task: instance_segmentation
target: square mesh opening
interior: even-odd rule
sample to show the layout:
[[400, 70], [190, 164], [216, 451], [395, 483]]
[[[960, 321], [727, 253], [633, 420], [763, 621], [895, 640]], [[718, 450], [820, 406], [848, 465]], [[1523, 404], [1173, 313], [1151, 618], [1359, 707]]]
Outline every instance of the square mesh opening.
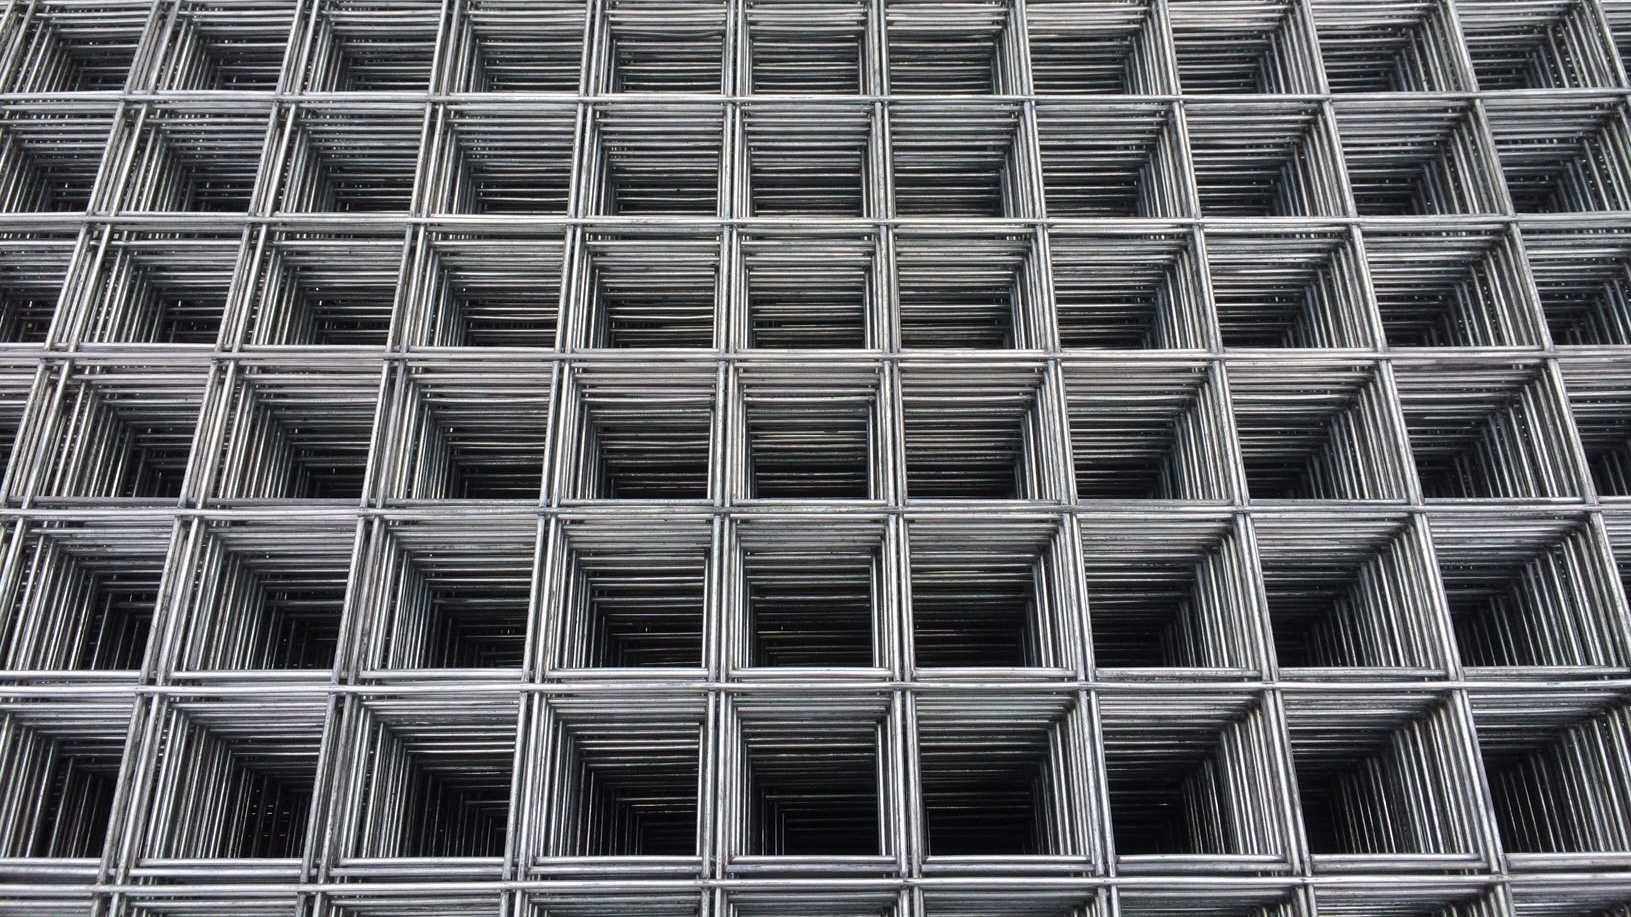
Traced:
[[728, 713], [729, 740], [738, 748], [740, 798], [726, 803], [735, 807], [729, 843], [740, 857], [875, 857], [884, 853], [883, 817], [887, 729], [885, 700], [880, 697], [867, 697], [797, 700], [747, 695], [733, 702]]
[[1284, 856], [1287, 828], [1276, 820], [1281, 805], [1276, 760], [1266, 744], [1274, 739], [1275, 729], [1258, 698], [1188, 694], [1164, 695], [1154, 710], [1140, 706], [1153, 701], [1132, 696], [1105, 696], [1100, 703], [1111, 828], [1122, 871], [1137, 871], [1156, 857], [1203, 855], [1212, 858]]
[[559, 669], [696, 668], [702, 666], [712, 538], [705, 519], [587, 517], [562, 523], [552, 553], [559, 572], [553, 586], [555, 607], [560, 608], [551, 665]]
[[1025, 37], [1016, 30], [1016, 22], [1008, 3], [972, 0], [885, 0], [883, 7], [889, 52], [888, 75], [892, 94], [948, 94], [967, 95], [1023, 92], [1016, 79], [1018, 60]]
[[563, 394], [564, 473], [557, 483], [559, 497], [569, 500], [706, 500], [711, 490], [711, 456], [717, 381], [713, 364], [669, 364], [661, 385], [653, 387], [647, 375], [625, 372], [619, 364], [578, 364], [569, 372]]
[[1277, 661], [1281, 668], [1348, 668], [1446, 671], [1448, 665], [1443, 648], [1446, 628], [1436, 590], [1436, 572], [1425, 535], [1415, 523], [1389, 515], [1339, 520], [1257, 517], [1254, 522]]
[[1098, 103], [1046, 101], [1036, 106], [1045, 200], [1049, 217], [1185, 217], [1194, 212], [1186, 164], [1188, 155], [1177, 125], [1176, 107], [1165, 103]]
[[1059, 339], [1062, 347], [1090, 349], [1206, 349], [1212, 340], [1213, 313], [1204, 290], [1203, 268], [1196, 235], [1175, 227], [1123, 232], [1108, 227], [1091, 229], [1055, 228], [1048, 233]]
[[1060, 668], [1074, 663], [1074, 593], [1065, 570], [1063, 533], [1058, 521], [1047, 517], [1023, 521], [985, 522], [977, 519], [915, 520], [908, 525], [914, 660], [919, 668]]
[[1100, 669], [1205, 669], [1242, 676], [1260, 667], [1258, 606], [1255, 583], [1239, 531], [1223, 517], [1165, 521], [1094, 514], [1080, 517], [1090, 629], [1096, 666]]
[[699, 849], [698, 820], [704, 708], [698, 699], [660, 694], [608, 699], [591, 695], [554, 697], [544, 712], [547, 741], [540, 764], [548, 801], [543, 814], [548, 825], [543, 855], [551, 857], [693, 857]]
[[345, 611], [356, 525], [341, 518], [318, 525], [252, 522], [211, 525], [184, 573], [183, 636], [176, 668], [189, 671], [329, 670], [334, 666]]
[[423, 697], [366, 696], [352, 710], [346, 727], [357, 750], [351, 763], [347, 792], [357, 799], [348, 837], [341, 841], [351, 856], [362, 858], [500, 858], [505, 850], [518, 708], [513, 698], [432, 699]]
[[376, 670], [469, 669], [517, 670], [525, 666], [539, 536], [536, 520], [530, 517], [491, 516], [447, 519], [396, 519], [374, 527], [364, 548], [370, 568], [378, 571], [357, 599], [370, 603], [364, 612], [374, 620], [363, 649], [363, 667]]
[[8, 527], [4, 541], [7, 561], [0, 588], [7, 601], [0, 608], [0, 666], [9, 671], [129, 671], [144, 668], [153, 622], [159, 610], [160, 590], [169, 542], [167, 522], [54, 522], [41, 520]]
[[1485, 347], [1535, 345], [1542, 339], [1541, 323], [1533, 303], [1522, 251], [1509, 231], [1477, 226], [1453, 230], [1395, 227], [1366, 230], [1364, 237], [1365, 252], [1383, 329], [1390, 347]]
[[738, 564], [741, 577], [738, 596], [738, 635], [730, 650], [732, 667], [817, 669], [879, 667], [885, 658], [884, 636], [888, 625], [885, 592], [887, 585], [885, 534], [879, 519], [856, 517], [820, 524], [748, 519], [737, 527]]
[[871, 26], [871, 4], [857, 0], [835, 0], [791, 5], [771, 0], [749, 0], [744, 5], [751, 91], [760, 94], [858, 94], [876, 63], [869, 38]]
[[1432, 695], [1378, 695], [1301, 696], [1288, 699], [1286, 718], [1305, 829], [1317, 869], [1324, 856], [1379, 857], [1477, 854], [1481, 848], [1481, 809], [1471, 794], [1473, 763], [1464, 759], [1467, 726], [1450, 699]]
[[1404, 92], [1457, 92], [1470, 90], [1472, 81], [1461, 62], [1460, 39], [1448, 0], [1377, 0], [1358, 4], [1347, 0], [1313, 0], [1310, 4], [1326, 79], [1333, 93]]
[[1176, 91], [1169, 77], [1166, 24], [1155, 3], [1144, 0], [1112, 0], [1087, 4], [1076, 0], [1030, 0], [1025, 5], [1033, 89], [1040, 94], [1172, 95]]
[[1500, 529], [1488, 530], [1474, 518], [1442, 514], [1429, 518], [1436, 554], [1461, 662], [1470, 669], [1541, 669], [1566, 677], [1625, 667], [1631, 660], [1631, 636], [1606, 544], [1588, 521], [1566, 515], [1550, 516], [1530, 513], [1515, 516]]
[[1303, 18], [1298, 0], [1240, 0], [1221, 4], [1215, 0], [1170, 0], [1168, 10], [1180, 81], [1186, 94], [1233, 93], [1314, 93], [1320, 91], [1314, 38]]
[[1070, 696], [1015, 694], [1003, 696], [949, 694], [919, 697], [916, 704], [921, 794], [929, 860], [1006, 855], [1037, 856], [1081, 856], [1088, 802], [1079, 790], [1087, 762], [1081, 756], [1086, 744], [1080, 710]]
[[115, 809], [116, 789], [132, 706], [128, 698], [44, 700], [38, 698], [9, 700], [0, 706], [0, 742], [8, 751], [0, 765], [0, 779], [17, 794], [0, 819], [0, 855], [12, 859], [100, 859]]

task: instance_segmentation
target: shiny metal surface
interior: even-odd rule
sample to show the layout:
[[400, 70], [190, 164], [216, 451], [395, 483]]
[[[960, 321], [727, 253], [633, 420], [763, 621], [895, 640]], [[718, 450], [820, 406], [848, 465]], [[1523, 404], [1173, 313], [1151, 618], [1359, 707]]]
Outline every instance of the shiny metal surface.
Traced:
[[14, 0], [0, 18], [0, 915], [110, 917], [1628, 917], [1631, 890], [1631, 10], [1622, 0]]

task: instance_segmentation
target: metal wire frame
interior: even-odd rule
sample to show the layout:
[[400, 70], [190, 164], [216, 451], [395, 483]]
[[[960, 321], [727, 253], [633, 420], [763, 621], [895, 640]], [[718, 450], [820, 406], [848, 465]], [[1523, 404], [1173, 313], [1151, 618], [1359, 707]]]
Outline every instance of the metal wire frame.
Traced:
[[885, 234], [868, 227], [844, 225], [821, 227], [802, 224], [796, 227], [756, 226], [736, 234], [731, 289], [737, 290], [745, 307], [728, 316], [731, 345], [741, 350], [769, 350], [882, 349], [894, 322], [886, 313], [887, 287], [882, 270], [889, 257], [884, 245]]
[[143, 106], [118, 121], [108, 146], [119, 152], [109, 157], [105, 166], [122, 170], [122, 179], [106, 181], [93, 207], [118, 212], [206, 212], [243, 213], [249, 211], [258, 180], [263, 152], [272, 129], [270, 105], [237, 102], [221, 103], [202, 102], [193, 104], [157, 103]]
[[431, 197], [423, 203], [425, 211], [442, 214], [566, 215], [571, 201], [571, 180], [577, 112], [573, 104], [531, 105], [521, 112], [510, 106], [465, 101], [437, 107], [433, 136], [427, 138], [429, 158], [421, 178], [422, 192]]
[[1003, 856], [1027, 859], [1036, 873], [1070, 873], [1096, 857], [1090, 829], [1097, 805], [1089, 800], [1086, 784], [1085, 710], [1079, 699], [1068, 694], [1013, 693], [999, 696], [949, 692], [915, 699], [908, 712], [915, 723], [923, 824], [921, 839], [925, 873], [966, 874], [1001, 871]]
[[1050, 217], [1187, 217], [1195, 211], [1185, 163], [1186, 155], [1180, 133], [1176, 106], [1163, 103], [1100, 103], [1045, 101], [1036, 110], [1045, 202]]
[[1628, 366], [1624, 361], [1591, 360], [1569, 360], [1560, 364], [1567, 386], [1570, 410], [1596, 495], [1601, 498], [1631, 496], [1631, 431], [1627, 429], [1625, 397]]
[[1387, 367], [1361, 362], [1291, 362], [1283, 361], [1230, 364], [1229, 386], [1244, 473], [1251, 500], [1400, 500], [1406, 498], [1411, 481], [1407, 453]]
[[1627, 520], [1623, 505], [1617, 504], [1608, 512], [1604, 513], [1602, 520], [1612, 558], [1625, 591], [1631, 595], [1631, 524]]
[[87, 240], [87, 257], [75, 261], [80, 270], [59, 287], [64, 298], [56, 310], [62, 320], [56, 340], [103, 344], [138, 343], [214, 346], [220, 337], [241, 248], [241, 232], [165, 232], [110, 230], [97, 233]]
[[561, 227], [546, 226], [530, 232], [497, 231], [466, 227], [460, 232], [432, 227], [416, 229], [408, 250], [406, 272], [399, 284], [407, 311], [396, 315], [401, 340], [412, 347], [533, 349], [555, 347], [559, 325], [566, 234]]
[[730, 775], [719, 791], [719, 818], [731, 827], [719, 839], [727, 875], [779, 874], [873, 874], [897, 870], [898, 830], [894, 816], [901, 803], [894, 778], [900, 753], [897, 733], [886, 722], [891, 713], [888, 695], [862, 695], [841, 698], [757, 696], [743, 693], [722, 706], [721, 772]]
[[704, 754], [714, 754], [706, 724], [712, 717], [705, 700], [691, 693], [651, 691], [637, 696], [559, 695], [538, 706], [528, 726], [540, 753], [524, 778], [538, 782], [538, 793], [528, 793], [524, 805], [535, 807], [522, 819], [527, 871], [547, 875], [571, 875], [575, 870], [593, 877], [596, 861], [674, 868], [693, 875], [699, 870], [705, 834], [698, 800], [704, 798]]
[[6, 227], [0, 234], [0, 321], [0, 340], [8, 345], [45, 343], [56, 313], [58, 298], [73, 259], [75, 234], [67, 230], [46, 230]]
[[0, 88], [7, 92], [81, 92], [124, 89], [133, 64], [145, 47], [143, 42], [153, 4], [147, 0], [53, 0], [7, 11], [4, 54], [0, 56]]
[[186, 582], [174, 584], [171, 608], [166, 611], [178, 621], [174, 649], [164, 653], [174, 679], [203, 681], [229, 673], [332, 669], [338, 658], [356, 528], [354, 520], [336, 517], [315, 521], [251, 520], [208, 524], [178, 552], [189, 574]]
[[751, 94], [850, 94], [875, 91], [874, 81], [880, 49], [872, 23], [873, 5], [859, 0], [814, 0], [808, 4], [749, 0], [741, 5], [746, 61], [739, 66]]
[[4, 608], [0, 647], [7, 672], [52, 671], [138, 671], [147, 667], [149, 638], [157, 613], [170, 537], [168, 524], [150, 521], [13, 521], [4, 530], [5, 571], [0, 583], [0, 607]]
[[1555, 213], [1626, 209], [1627, 194], [1631, 184], [1631, 129], [1622, 99], [1586, 96], [1552, 104], [1542, 113], [1519, 111], [1507, 99], [1493, 98], [1484, 103], [1514, 209], [1520, 213]]
[[423, 104], [341, 96], [333, 99], [309, 101], [282, 109], [276, 144], [265, 180], [277, 184], [264, 193], [273, 200], [273, 210], [285, 213], [407, 213], [413, 204], [420, 151], [428, 112]]
[[[1374, 858], [1396, 869], [1401, 860], [1451, 869], [1472, 867], [1488, 859], [1485, 810], [1469, 775], [1478, 766], [1471, 758], [1465, 708], [1454, 695], [1390, 693], [1372, 696], [1348, 693], [1324, 697], [1313, 693], [1287, 698], [1285, 715], [1302, 817], [1314, 871], [1341, 870]], [[1343, 726], [1331, 728], [1335, 710], [1342, 710]]]
[[1599, 4], [1604, 20], [1616, 49], [1620, 51], [1623, 66], [1623, 49], [1627, 44], [1628, 29], [1631, 25], [1631, 9], [1624, 0], [1600, 0]]
[[1629, 912], [1622, 896], [1608, 883], [1585, 880], [1538, 878], [1529, 881], [1514, 883], [1511, 898], [1515, 912], [1545, 917], [1583, 908], [1589, 912], [1594, 909], [1612, 917], [1622, 917]]
[[1079, 583], [1074, 579], [1069, 531], [1054, 517], [1003, 519], [999, 524], [972, 518], [942, 517], [909, 521], [907, 527], [908, 585], [912, 624], [909, 652], [916, 669], [1025, 669], [1030, 677], [1041, 677], [1050, 668], [1066, 676], [1079, 668]]
[[829, 503], [854, 500], [883, 500], [891, 490], [893, 469], [881, 460], [887, 449], [874, 447], [873, 439], [887, 434], [888, 424], [880, 396], [883, 372], [879, 365], [864, 363], [846, 365], [827, 361], [822, 368], [829, 373], [818, 386], [810, 386], [802, 369], [774, 364], [740, 364], [732, 372], [740, 407], [734, 412], [741, 420], [739, 436], [746, 440], [744, 449], [733, 450], [746, 459], [738, 468], [733, 462], [731, 489], [739, 500], [821, 500]]
[[1168, 0], [1167, 6], [1178, 73], [1184, 94], [1317, 93], [1322, 87], [1313, 23], [1303, 3], [1293, 0], [1231, 0], [1221, 3], [1204, 0]]
[[1566, 868], [1616, 868], [1629, 846], [1620, 835], [1624, 824], [1617, 818], [1599, 819], [1597, 811], [1618, 812], [1629, 803], [1619, 788], [1625, 785], [1626, 758], [1616, 750], [1626, 746], [1629, 709], [1615, 693], [1520, 693], [1492, 691], [1471, 694], [1473, 716], [1485, 770], [1489, 774], [1494, 816], [1508, 860], [1537, 866], [1556, 865]]
[[728, 622], [723, 652], [730, 677], [879, 677], [891, 669], [899, 624], [891, 610], [899, 607], [898, 549], [885, 518], [856, 515], [830, 518], [786, 516], [757, 517], [730, 521], [721, 599]]
[[310, 43], [306, 48], [302, 87], [309, 92], [359, 92], [426, 89], [430, 85], [442, 28], [442, 6], [430, 0], [411, 0], [405, 3], [384, 3], [377, 0], [327, 0], [315, 6], [309, 23]]
[[576, 92], [580, 89], [588, 13], [587, 5], [569, 0], [541, 3], [534, 0], [464, 0], [452, 28], [444, 34], [444, 50], [438, 50], [449, 64], [443, 75], [451, 91], [474, 92]]
[[[132, 699], [126, 695], [98, 698], [35, 699], [24, 703], [8, 697], [0, 717], [0, 771], [17, 791], [7, 800], [0, 853], [9, 863], [21, 858], [47, 858], [59, 861], [65, 873], [100, 856], [103, 840], [115, 806], [114, 786], [132, 710]], [[26, 875], [10, 874], [8, 880], [24, 879]]]
[[707, 518], [587, 518], [565, 520], [553, 531], [549, 549], [551, 576], [547, 584], [549, 603], [560, 610], [546, 649], [551, 670], [592, 675], [642, 668], [701, 669], [705, 663], [706, 648], [714, 639], [706, 611], [714, 604], [711, 567], [719, 563], [712, 547], [712, 530]]
[[706, 218], [716, 214], [721, 196], [723, 133], [727, 110], [715, 104], [624, 101], [596, 105], [590, 110], [583, 129], [587, 134], [577, 176], [580, 212], [607, 216], [688, 214]]
[[7, 213], [58, 212], [84, 211], [90, 203], [116, 111], [115, 106], [105, 101], [73, 98], [49, 102], [29, 101], [0, 101], [0, 189], [0, 209]]
[[1518, 3], [1496, 3], [1489, 0], [1457, 0], [1457, 14], [1466, 47], [1482, 90], [1535, 88], [1614, 87], [1625, 85], [1606, 27], [1596, 4], [1569, 0], [1524, 0]]
[[935, 101], [898, 101], [887, 108], [896, 215], [914, 217], [1030, 217], [1039, 214], [1039, 184], [1034, 130], [1022, 107], [1015, 102]]
[[[1464, 3], [733, 3], [537, 5], [488, 0], [411, 5], [143, 0], [140, 27], [111, 22], [105, 73], [47, 72], [46, 56], [101, 46], [84, 31], [37, 29], [88, 4], [25, 2], [0, 13], [3, 89], [75, 93], [0, 99], [0, 136], [22, 177], [6, 192], [0, 292], [27, 307], [0, 359], [0, 429], [10, 450], [6, 551], [47, 553], [39, 583], [71, 581], [70, 531], [108, 572], [139, 568], [140, 588], [114, 603], [137, 618], [116, 670], [5, 666], [5, 714], [35, 703], [39, 736], [90, 721], [97, 779], [58, 778], [57, 800], [111, 821], [0, 869], [27, 882], [0, 913], [188, 915], [1014, 915], [1563, 915], [1622, 909], [1623, 850], [1536, 851], [1512, 798], [1543, 791], [1579, 804], [1556, 814], [1621, 828], [1612, 797], [1568, 792], [1585, 768], [1526, 782], [1505, 776], [1506, 729], [1540, 736], [1626, 685], [1624, 511], [1596, 459], [1617, 412], [1619, 97], [1578, 87], [1619, 65], [1590, 39], [1596, 2], [1565, 9], [1529, 90], [1459, 94], [1507, 48], [1462, 49]], [[1542, 460], [1505, 444], [1481, 459], [1490, 480], [1521, 479], [1531, 463], [1574, 481], [1559, 492], [1449, 509], [1411, 464], [1417, 433], [1448, 430], [1415, 409], [1463, 390], [1466, 372], [1524, 363]], [[1357, 765], [1328, 751], [1360, 720], [1400, 736], [1375, 785], [1404, 800], [1377, 818], [1452, 856], [1320, 858], [1303, 763]], [[1042, 634], [1014, 665], [953, 667], [986, 614], [958, 618], [965, 605], [1018, 607]], [[573, 658], [596, 613], [647, 626], [652, 666]], [[1268, 306], [1307, 302], [1319, 354], [1265, 355]], [[216, 485], [291, 473], [344, 485], [241, 503]], [[1503, 587], [1533, 649], [1497, 650], [1481, 611]], [[82, 428], [117, 444], [59, 435], [75, 397], [94, 388], [119, 407]], [[94, 481], [122, 455], [154, 463], [154, 486]], [[1307, 121], [1297, 154], [1250, 117], [1285, 111]], [[1478, 696], [1556, 697], [1487, 725]], [[304, 447], [237, 450], [275, 416]], [[1308, 619], [1341, 602], [1328, 642], [1294, 653]], [[1444, 194], [1392, 190], [1432, 168], [1450, 173]], [[616, 787], [653, 827], [645, 836], [600, 790]], [[1372, 139], [1386, 116], [1410, 129], [1410, 149]], [[1556, 138], [1575, 172], [1546, 172], [1544, 140]], [[32, 831], [39, 818], [0, 807], [0, 831]], [[1169, 98], [1291, 90], [1298, 99]], [[1275, 479], [1276, 463], [1313, 470], [1306, 485]], [[932, 81], [946, 65], [981, 99]], [[810, 601], [834, 611], [805, 633]]]
[[295, 223], [253, 229], [232, 295], [235, 305], [223, 330], [222, 343], [233, 348], [290, 347], [385, 346], [396, 314], [398, 282], [404, 258], [404, 235], [399, 228], [360, 227], [335, 230], [319, 223], [304, 225]]
[[206, 463], [194, 485], [203, 496], [223, 501], [341, 500], [356, 503], [365, 493], [371, 435], [377, 409], [380, 369], [372, 365], [282, 365], [270, 362], [229, 363], [220, 386], [225, 407], [216, 424], [205, 424], [198, 448]]
[[1196, 503], [1233, 501], [1237, 490], [1236, 459], [1228, 445], [1228, 408], [1221, 399], [1223, 387], [1216, 372], [1202, 362], [1159, 362], [1141, 360], [1120, 362], [1068, 361], [1062, 365], [1076, 497], [1079, 501], [1143, 499], [1174, 500]]
[[1453, 657], [1448, 618], [1434, 582], [1433, 556], [1421, 518], [1391, 514], [1368, 516], [1353, 514], [1337, 521], [1288, 515], [1256, 515], [1252, 519], [1277, 667], [1285, 675], [1300, 669], [1319, 669], [1319, 676], [1361, 679], [1421, 679], [1448, 674]]
[[1094, 223], [1091, 227], [1055, 228], [1048, 235], [1055, 321], [1061, 346], [1070, 351], [1099, 349], [1204, 350], [1214, 348], [1217, 334], [1198, 230], [1174, 225], [1119, 227]]
[[808, 216], [860, 217], [881, 215], [887, 205], [876, 192], [879, 183], [875, 177], [881, 162], [877, 147], [883, 137], [874, 123], [872, 106], [860, 102], [817, 106], [805, 101], [797, 104], [755, 103], [740, 108], [745, 166], [736, 171], [745, 177], [745, 200], [738, 200], [734, 211], [753, 216]]
[[172, 502], [181, 495], [196, 426], [207, 388], [207, 371], [197, 366], [174, 367], [118, 361], [101, 363], [85, 362], [43, 365], [37, 375], [29, 413], [17, 438], [6, 491], [13, 498], [29, 495], [44, 499], [159, 500]]
[[154, 49], [151, 74], [140, 74], [141, 85], [164, 91], [199, 91], [272, 92], [279, 88], [289, 49], [297, 46], [295, 28], [300, 5], [294, 0], [183, 0], [164, 12], [162, 19], [154, 23], [144, 43]]
[[1111, 3], [1090, 3], [1079, 0], [1036, 0], [1025, 5], [1032, 87], [1037, 94], [1169, 95], [1176, 92], [1171, 52], [1163, 38], [1160, 4], [1139, 0]]
[[1458, 213], [1504, 213], [1507, 207], [1492, 141], [1477, 109], [1462, 102], [1423, 100], [1376, 102], [1340, 99], [1334, 106], [1347, 173], [1358, 214], [1385, 216]]
[[587, 84], [589, 92], [691, 92], [710, 93], [719, 91], [725, 79], [724, 61], [727, 30], [734, 11], [722, 0], [688, 0], [677, 5], [646, 0], [611, 0], [602, 4], [591, 26], [590, 54], [596, 55], [598, 65], [589, 70], [600, 81]]
[[1018, 361], [1004, 364], [907, 363], [900, 370], [901, 418], [907, 499], [1025, 499], [1041, 501], [1063, 500], [1069, 472], [1067, 458], [1059, 448], [1063, 435], [1062, 410], [1057, 397], [1057, 377], [1042, 363]]
[[1213, 305], [1225, 349], [1278, 347], [1336, 349], [1364, 348], [1371, 339], [1363, 262], [1351, 233], [1345, 228], [1312, 226], [1273, 232], [1208, 231], [1205, 235]]
[[[1455, 917], [1486, 917], [1513, 911], [1508, 898], [1499, 887], [1462, 882], [1431, 885], [1399, 880], [1385, 891], [1377, 888], [1337, 887], [1316, 890], [1313, 896], [1319, 914], [1356, 915], [1366, 914], [1401, 915], [1419, 912], [1423, 908]], [[1588, 900], [1586, 896], [1577, 896], [1574, 901]], [[1516, 913], [1530, 913], [1520, 907]]]
[[1426, 365], [1398, 368], [1399, 396], [1422, 493], [1428, 499], [1564, 497], [1581, 493], [1584, 477], [1556, 379], [1546, 367], [1517, 363], [1501, 365], [1462, 365], [1443, 375]]
[[1340, 0], [1312, 0], [1309, 4], [1320, 50], [1324, 73], [1331, 93], [1394, 92], [1460, 92], [1472, 89], [1473, 81], [1450, 4], [1441, 0], [1373, 0], [1357, 3]]
[[1263, 668], [1260, 586], [1250, 565], [1249, 540], [1235, 521], [1224, 515], [1166, 519], [1104, 512], [1079, 522], [1093, 663], [1102, 677], [1126, 673], [1132, 677], [1178, 679], [1248, 678]]
[[1248, 913], [1265, 917], [1297, 917], [1311, 912], [1311, 907], [1297, 890], [1282, 886], [1266, 885], [1260, 888], [1229, 889], [1215, 895], [1198, 893], [1184, 888], [1133, 887], [1118, 891], [1115, 902], [1121, 915], [1142, 915], [1146, 917], [1174, 917], [1181, 914], [1231, 914]]
[[965, 233], [902, 230], [894, 235], [894, 282], [901, 347], [906, 350], [1042, 349], [1049, 338], [1046, 315], [1045, 275], [1035, 233]]
[[1256, 101], [1244, 102], [1198, 101], [1184, 103], [1195, 181], [1202, 215], [1228, 217], [1303, 216], [1340, 216], [1349, 213], [1351, 192], [1340, 183], [1340, 146], [1327, 109], [1307, 102]]
[[136, 752], [126, 751], [126, 773], [121, 779], [119, 798], [131, 797], [141, 805], [117, 812], [109, 842], [124, 851], [122, 869], [189, 875], [232, 874], [235, 869], [285, 879], [296, 877], [307, 842], [316, 793], [318, 765], [328, 707], [323, 698], [291, 699], [179, 696], [143, 705], [136, 715], [143, 737]]
[[1537, 345], [1545, 338], [1532, 279], [1520, 244], [1510, 228], [1490, 224], [1466, 223], [1451, 231], [1421, 224], [1404, 223], [1364, 230], [1364, 244], [1369, 275], [1383, 332], [1390, 348], [1427, 347], [1489, 347]]
[[660, 390], [650, 388], [644, 375], [621, 363], [575, 364], [569, 367], [561, 384], [561, 418], [557, 423], [557, 458], [551, 492], [561, 501], [609, 499], [636, 500], [709, 500], [720, 463], [714, 461], [713, 438], [719, 380], [716, 365], [705, 362], [665, 364], [666, 385]]
[[11, 358], [0, 362], [0, 460], [4, 460], [9, 469], [14, 444], [23, 418], [27, 412], [34, 385], [35, 365], [28, 358]]
[[1148, 718], [1150, 698], [1116, 692], [1098, 697], [1103, 761], [1118, 874], [1175, 876], [1216, 870], [1270, 872], [1283, 871], [1289, 866], [1292, 833], [1283, 781], [1288, 761], [1274, 739], [1282, 719], [1272, 699], [1247, 694], [1168, 692], [1158, 700], [1160, 717]]
[[1620, 587], [1605, 538], [1594, 518], [1535, 510], [1512, 516], [1498, 527], [1452, 512], [1430, 515], [1429, 522], [1461, 662], [1466, 669], [1505, 669], [1508, 674], [1532, 673], [1538, 677], [1611, 671], [1626, 665], [1628, 647], [1627, 624], [1616, 608]]
[[885, 34], [889, 49], [887, 74], [889, 91], [894, 94], [947, 94], [966, 95], [1023, 93], [1029, 91], [1024, 55], [1026, 35], [1012, 5], [991, 0], [882, 0]]
[[[537, 501], [543, 489], [552, 398], [552, 368], [522, 361], [507, 365], [484, 362], [421, 359], [404, 363], [396, 377], [388, 383], [395, 388], [388, 425], [397, 437], [376, 447], [384, 450], [373, 466], [379, 470], [376, 483], [386, 500], [514, 500]], [[495, 371], [504, 373], [506, 385], [494, 386], [487, 377]]]
[[1620, 247], [1621, 234], [1613, 228], [1587, 226], [1577, 227], [1525, 226], [1522, 231], [1524, 251], [1553, 343], [1560, 347], [1631, 344], [1631, 303], [1626, 298], [1621, 277], [1626, 262]]
[[360, 802], [335, 816], [337, 830], [328, 841], [339, 846], [336, 871], [344, 871], [350, 858], [428, 857], [473, 860], [478, 873], [496, 874], [505, 850], [519, 707], [516, 698], [476, 698], [431, 704], [418, 697], [382, 694], [357, 697], [348, 705], [340, 726], [341, 742], [356, 750], [349, 763], [335, 774], [337, 795]]
[[[516, 517], [444, 519], [433, 516], [373, 521], [359, 551], [373, 573], [366, 582], [353, 582], [349, 597], [358, 648], [357, 666], [363, 671], [434, 669], [516, 670], [525, 664], [534, 641], [533, 598], [538, 584], [533, 562], [540, 550], [537, 520]], [[425, 741], [435, 743], [434, 732]]]

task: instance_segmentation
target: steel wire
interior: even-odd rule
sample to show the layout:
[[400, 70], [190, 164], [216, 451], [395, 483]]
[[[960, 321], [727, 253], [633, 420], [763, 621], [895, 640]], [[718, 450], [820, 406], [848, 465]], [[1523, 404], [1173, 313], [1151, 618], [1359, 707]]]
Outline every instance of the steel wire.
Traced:
[[0, 785], [0, 915], [99, 917], [1573, 917], [1631, 916], [1631, 244], [1630, 3], [1598, 0], [18, 0], [0, 9]]

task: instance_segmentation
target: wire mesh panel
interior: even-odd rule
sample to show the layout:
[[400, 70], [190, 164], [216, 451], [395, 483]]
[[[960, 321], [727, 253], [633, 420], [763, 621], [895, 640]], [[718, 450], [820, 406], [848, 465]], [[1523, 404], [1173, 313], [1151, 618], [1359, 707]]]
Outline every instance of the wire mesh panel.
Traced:
[[83, 917], [1631, 917], [1631, 0], [11, 0], [0, 17], [0, 916]]

